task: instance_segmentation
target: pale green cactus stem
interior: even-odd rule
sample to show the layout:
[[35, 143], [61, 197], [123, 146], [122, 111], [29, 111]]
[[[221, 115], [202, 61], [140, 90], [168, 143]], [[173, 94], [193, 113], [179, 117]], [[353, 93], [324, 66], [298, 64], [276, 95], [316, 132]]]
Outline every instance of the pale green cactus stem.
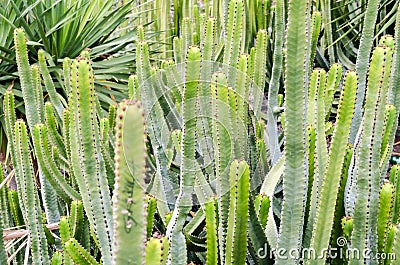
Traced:
[[50, 133], [48, 135], [49, 142], [52, 146], [56, 146], [59, 151], [63, 157], [64, 158], [66, 158], [65, 148], [65, 144], [61, 134], [58, 132], [59, 125], [56, 118], [53, 105], [51, 103], [47, 102], [44, 106], [45, 108], [45, 124], [48, 129]]
[[[398, 77], [399, 75], [400, 77], [400, 4], [398, 7], [395, 28], [395, 33], [394, 40], [395, 44], [394, 51], [393, 65], [392, 70], [390, 82], [390, 86], [392, 89], [392, 95], [390, 99], [390, 103], [394, 105], [397, 111], [397, 116], [399, 115], [400, 107], [400, 81]], [[397, 122], [395, 127], [396, 128], [397, 126]]]
[[275, 34], [274, 39], [274, 48], [272, 70], [271, 78], [269, 83], [268, 92], [268, 106], [269, 108], [267, 114], [267, 130], [269, 137], [269, 141], [271, 160], [272, 164], [276, 163], [281, 155], [279, 144], [277, 122], [279, 112], [278, 96], [282, 72], [283, 60], [283, 47], [284, 41], [285, 23], [284, 19], [285, 15], [285, 1], [281, 0], [277, 0], [275, 4], [275, 17], [274, 30]]
[[260, 30], [257, 35], [254, 62], [254, 73], [252, 77], [253, 79], [253, 89], [252, 93], [254, 98], [253, 107], [254, 113], [256, 120], [259, 120], [261, 116], [261, 112], [262, 104], [264, 97], [264, 92], [266, 72], [266, 53], [268, 42], [268, 36], [266, 30]]
[[[345, 78], [339, 105], [337, 122], [329, 154], [329, 157], [325, 171], [323, 172], [322, 183], [317, 212], [315, 217], [311, 242], [310, 247], [316, 251], [316, 253], [322, 253], [323, 249], [328, 247], [334, 218], [335, 209], [342, 172], [346, 149], [342, 147], [347, 145], [350, 131], [351, 122], [353, 117], [357, 83], [357, 76], [355, 72], [348, 72]], [[312, 257], [309, 263], [312, 264], [317, 264], [321, 261], [315, 257]]]
[[[85, 210], [88, 216], [89, 221], [95, 232], [104, 263], [111, 264], [111, 247], [113, 242], [111, 198], [108, 186], [105, 166], [100, 146], [101, 145], [100, 132], [97, 121], [96, 104], [94, 87], [93, 74], [89, 61], [85, 58], [79, 58], [73, 62], [71, 70], [71, 83], [72, 91], [69, 99], [70, 121], [70, 132], [71, 164], [80, 192]], [[74, 245], [72, 241], [70, 245]]]
[[325, 117], [324, 113], [325, 109], [324, 100], [324, 91], [326, 80], [326, 72], [322, 69], [315, 69], [312, 73], [310, 78], [308, 96], [307, 121], [309, 125], [313, 126], [315, 129], [315, 138], [316, 136], [314, 157], [314, 171], [312, 174], [312, 188], [309, 201], [310, 204], [309, 213], [306, 213], [308, 220], [305, 232], [303, 245], [306, 247], [310, 244], [311, 235], [318, 204], [321, 187], [321, 184], [328, 158], [328, 153], [325, 130]]
[[[387, 81], [387, 77], [390, 72], [391, 54], [388, 48], [379, 46], [375, 49], [371, 60], [367, 90], [364, 115], [362, 125], [362, 133], [359, 147], [357, 168], [358, 168], [356, 177], [357, 181], [357, 198], [354, 210], [354, 227], [351, 240], [353, 248], [364, 249], [366, 248], [371, 249], [372, 253], [376, 253], [377, 249], [377, 243], [376, 232], [378, 209], [380, 179], [379, 164], [381, 149], [385, 108], [388, 86]], [[350, 264], [363, 264], [364, 260], [354, 257], [350, 257]]]
[[248, 211], [249, 203], [250, 181], [250, 172], [249, 167], [245, 161], [234, 160], [230, 167], [230, 205], [228, 217], [228, 222], [226, 244], [226, 251], [225, 264], [246, 264], [247, 239], [247, 234], [249, 213]]
[[[110, 129], [110, 119], [108, 118], [102, 118], [100, 121], [101, 148], [101, 152], [103, 156], [105, 164], [107, 175], [107, 179], [110, 186], [114, 185], [114, 168], [113, 157], [111, 156], [112, 152], [111, 148], [110, 147]], [[113, 112], [109, 114], [113, 115]]]
[[359, 77], [359, 80], [357, 92], [357, 97], [354, 116], [352, 126], [350, 137], [350, 142], [354, 144], [355, 139], [361, 124], [362, 117], [363, 113], [363, 108], [362, 108], [365, 96], [365, 89], [367, 84], [367, 80], [368, 64], [373, 43], [375, 26], [379, 8], [380, 0], [369, 0], [367, 3], [362, 32], [360, 44], [358, 49], [356, 67], [356, 71]]
[[146, 241], [147, 231], [146, 220], [146, 200], [144, 183], [146, 154], [146, 139], [144, 122], [144, 115], [139, 102], [133, 102], [123, 101], [119, 106], [117, 113], [115, 153], [115, 168], [116, 172], [115, 183], [113, 198], [113, 207], [114, 217], [113, 224], [114, 228], [113, 251], [113, 257], [112, 264], [143, 264], [145, 256], [145, 252], [144, 245]]
[[315, 55], [320, 33], [321, 31], [322, 18], [322, 14], [321, 13], [317, 11], [312, 14], [312, 21], [311, 34], [312, 32], [311, 39], [311, 49], [310, 64], [312, 68], [314, 64]]
[[[16, 49], [16, 56], [23, 98], [24, 98], [25, 111], [28, 125], [30, 131], [33, 131], [34, 125], [43, 121], [44, 114], [43, 111], [44, 108], [40, 82], [38, 82], [39, 76], [39, 72], [37, 66], [30, 67], [29, 63], [27, 47], [27, 42], [24, 31], [18, 28], [14, 32], [14, 41]], [[47, 217], [48, 222], [53, 223], [57, 222], [59, 219], [59, 211], [57, 206], [56, 197], [57, 196], [55, 191], [44, 177], [40, 167], [39, 168], [39, 177], [41, 188], [41, 194], [43, 198], [43, 203]], [[31, 90], [36, 89], [36, 92]]]
[[71, 59], [67, 57], [66, 56], [63, 60], [63, 74], [64, 80], [63, 78], [64, 84], [64, 91], [66, 95], [70, 95], [69, 94], [71, 91], [71, 85], [70, 81], [71, 71]]
[[37, 264], [43, 264], [45, 265], [50, 263], [48, 255], [48, 247], [46, 238], [43, 227], [41, 215], [41, 209], [39, 203], [39, 198], [35, 184], [35, 174], [30, 153], [28, 133], [27, 132], [27, 128], [24, 122], [20, 120], [17, 120], [14, 128], [15, 134], [15, 142], [18, 148], [16, 148], [16, 178], [18, 178], [21, 185], [18, 187], [21, 193], [20, 199], [21, 205], [25, 205], [24, 218], [30, 232], [31, 242], [31, 247], [33, 262]]
[[240, 54], [243, 53], [243, 27], [244, 5], [243, 0], [234, 0], [229, 2], [229, 10], [226, 25], [226, 40], [224, 50], [223, 63], [224, 73], [227, 74], [228, 80], [228, 85], [233, 87], [235, 78], [236, 67], [238, 60]]
[[160, 215], [165, 223], [165, 217], [170, 210], [168, 205], [166, 202], [171, 203], [175, 202], [172, 177], [169, 171], [169, 161], [166, 153], [162, 145], [162, 132], [158, 128], [166, 128], [165, 120], [162, 114], [163, 114], [158, 98], [154, 90], [153, 85], [150, 79], [151, 75], [151, 70], [149, 58], [149, 50], [147, 42], [142, 41], [137, 44], [137, 69], [138, 81], [140, 85], [140, 89], [141, 101], [147, 114], [147, 128], [150, 140], [153, 148], [157, 171], [155, 181], [156, 190], [154, 192], [160, 196], [160, 200], [157, 201]]
[[44, 103], [42, 86], [41, 82], [40, 71], [39, 67], [37, 65], [33, 65], [32, 67], [31, 65], [31, 70], [32, 76], [33, 86], [32, 90], [36, 93], [36, 97], [37, 103], [36, 101], [37, 110], [39, 117], [40, 121], [44, 121]]
[[379, 200], [378, 224], [377, 226], [378, 240], [378, 250], [381, 254], [385, 251], [385, 247], [390, 228], [390, 223], [392, 211], [394, 195], [394, 188], [393, 184], [389, 182], [385, 182], [382, 186], [380, 193]]
[[229, 179], [229, 168], [230, 162], [233, 156], [232, 151], [233, 150], [230, 135], [227, 129], [227, 122], [226, 120], [229, 115], [227, 108], [228, 103], [227, 90], [228, 90], [226, 76], [220, 72], [215, 72], [212, 77], [210, 86], [212, 93], [212, 113], [214, 114], [212, 122], [212, 134], [215, 157], [215, 165], [216, 191], [218, 198], [218, 222], [219, 255], [222, 263], [224, 263], [225, 253], [225, 238], [227, 231], [227, 224], [229, 204], [229, 184], [227, 180]]
[[57, 114], [57, 118], [61, 119], [63, 106], [62, 104], [58, 94], [57, 93], [46, 63], [45, 54], [46, 53], [42, 50], [38, 50], [38, 57], [40, 69], [41, 74], [42, 74], [47, 93], [48, 93], [51, 102], [55, 109]]
[[215, 200], [212, 199], [207, 203], [205, 205], [206, 226], [207, 240], [206, 238], [207, 248], [206, 265], [211, 265], [218, 264], [218, 239], [217, 235], [218, 227]]
[[197, 165], [195, 163], [196, 123], [197, 97], [198, 97], [199, 85], [200, 61], [201, 57], [200, 48], [193, 46], [188, 49], [185, 77], [185, 85], [183, 95], [183, 122], [181, 151], [181, 156], [180, 189], [175, 208], [170, 222], [167, 228], [167, 236], [170, 240], [171, 246], [168, 259], [168, 263], [177, 264], [186, 264], [186, 241], [182, 233], [182, 229], [188, 213], [192, 204], [192, 199], [193, 187], [195, 179], [195, 169]]
[[250, 121], [248, 110], [249, 112], [249, 91], [248, 86], [250, 81], [247, 74], [248, 66], [248, 55], [241, 55], [238, 60], [235, 90], [237, 103], [237, 114], [236, 116], [237, 120], [232, 122], [237, 123], [238, 134], [237, 132], [237, 137], [239, 144], [240, 153], [239, 157], [247, 159], [249, 154], [248, 141], [248, 129], [247, 127], [249, 119]]
[[384, 132], [382, 141], [381, 152], [381, 156], [380, 163], [379, 165], [381, 169], [382, 175], [383, 177], [386, 173], [387, 169], [387, 163], [390, 157], [392, 149], [393, 138], [392, 136], [397, 117], [396, 108], [392, 105], [386, 105], [385, 108], [385, 117]]
[[[305, 87], [299, 86], [304, 83], [305, 76], [308, 71], [304, 66], [306, 56], [307, 38], [307, 30], [302, 22], [307, 21], [308, 1], [289, 1], [289, 12], [287, 28], [286, 46], [287, 52], [285, 63], [285, 87], [286, 99], [285, 122], [286, 147], [285, 150], [285, 169], [283, 181], [283, 193], [284, 197], [281, 216], [281, 222], [280, 233], [277, 247], [289, 250], [300, 250], [304, 219], [304, 211], [307, 192], [307, 177], [308, 173], [305, 165], [306, 149], [305, 134], [306, 130], [305, 123]], [[276, 264], [298, 264], [297, 258], [290, 258], [286, 257], [277, 257]]]

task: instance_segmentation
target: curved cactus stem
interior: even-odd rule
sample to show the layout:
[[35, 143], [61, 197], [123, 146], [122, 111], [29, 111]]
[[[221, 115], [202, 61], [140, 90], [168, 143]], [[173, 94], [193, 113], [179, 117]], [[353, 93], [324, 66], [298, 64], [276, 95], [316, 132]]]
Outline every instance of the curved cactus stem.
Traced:
[[33, 260], [36, 264], [43, 264], [45, 265], [50, 263], [48, 255], [48, 247], [43, 227], [41, 211], [39, 203], [39, 199], [35, 185], [35, 173], [33, 167], [32, 160], [30, 155], [29, 142], [26, 125], [23, 121], [18, 120], [15, 125], [14, 129], [15, 133], [15, 142], [18, 147], [16, 151], [16, 177], [19, 178], [19, 184], [21, 184], [18, 188], [21, 192], [20, 200], [22, 205], [26, 206], [24, 213], [25, 220], [30, 232], [32, 256]]
[[[285, 63], [286, 70], [285, 75], [286, 111], [285, 112], [285, 134], [286, 138], [285, 159], [285, 169], [283, 181], [283, 191], [284, 197], [282, 209], [280, 234], [278, 241], [278, 248], [282, 248], [288, 250], [300, 250], [304, 219], [304, 211], [307, 192], [307, 171], [305, 163], [306, 152], [305, 131], [305, 108], [306, 103], [305, 90], [308, 68], [306, 67], [307, 27], [304, 29], [304, 22], [308, 21], [307, 15], [308, 11], [308, 1], [289, 1], [289, 12], [287, 28], [286, 46], [287, 52]], [[277, 265], [284, 264], [296, 264], [298, 259], [286, 257], [278, 257], [276, 261]]]
[[129, 102], [123, 101], [118, 108], [116, 128], [116, 144], [115, 155], [116, 173], [114, 193], [113, 197], [114, 227], [113, 264], [143, 264], [144, 254], [143, 244], [146, 242], [146, 208], [144, 188], [144, 181], [146, 150], [146, 140], [144, 122], [144, 114], [138, 102]]
[[45, 57], [45, 53], [41, 48], [38, 52], [38, 57], [41, 74], [42, 74], [47, 93], [48, 93], [50, 100], [54, 107], [58, 116], [56, 116], [60, 119], [62, 115], [62, 112], [63, 106], [59, 97], [57, 93], [51, 76], [47, 67], [47, 65]]
[[54, 109], [52, 104], [48, 102], [46, 102], [45, 107], [45, 123], [50, 133], [48, 135], [49, 140], [51, 144], [52, 145], [57, 147], [63, 157], [66, 157], [65, 149], [65, 145], [63, 140], [62, 137], [58, 131], [58, 123], [55, 116]]
[[49, 148], [48, 138], [48, 134], [46, 126], [42, 124], [38, 124], [34, 126], [33, 138], [36, 155], [43, 173], [46, 178], [58, 194], [65, 202], [70, 203], [70, 201], [76, 199], [80, 199], [79, 193], [72, 188], [66, 181], [57, 167], [57, 166], [53, 160]]
[[77, 264], [98, 265], [100, 265], [90, 254], [87, 250], [82, 247], [76, 239], [72, 238], [70, 238], [65, 244], [65, 249], [66, 253], [72, 258], [72, 260]]

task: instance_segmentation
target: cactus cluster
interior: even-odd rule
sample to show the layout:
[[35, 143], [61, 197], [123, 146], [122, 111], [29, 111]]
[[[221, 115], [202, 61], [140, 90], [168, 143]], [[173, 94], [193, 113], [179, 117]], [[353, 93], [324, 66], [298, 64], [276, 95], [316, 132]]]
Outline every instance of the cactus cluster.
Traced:
[[[166, 14], [169, 1], [157, 0], [154, 5], [162, 8], [154, 13], [161, 17], [152, 27], [165, 30], [160, 38], [177, 35], [172, 41], [173, 50], [163, 49], [158, 63], [150, 59], [151, 42], [145, 40], [144, 28], [139, 25], [136, 47], [136, 72], [130, 76], [127, 89], [128, 98], [104, 111], [96, 93], [90, 53], [85, 50], [77, 59], [64, 59], [63, 80], [69, 98], [66, 102], [58, 97], [43, 51], [38, 52], [38, 64], [30, 65], [27, 54], [27, 40], [22, 29], [15, 29], [15, 48], [27, 120], [17, 119], [15, 97], [11, 88], [4, 95], [6, 133], [10, 143], [10, 165], [2, 165], [0, 173], [0, 231], [4, 234], [0, 246], [0, 263], [67, 264], [209, 264], [398, 264], [391, 257], [400, 256], [400, 166], [388, 167], [398, 120], [398, 84], [400, 36], [400, 13], [395, 36], [383, 36], [367, 64], [372, 43], [368, 33], [370, 25], [365, 24], [359, 62], [355, 70], [346, 69], [339, 64], [332, 64], [329, 69], [313, 68], [323, 19], [321, 13], [313, 11], [311, 1], [290, 1], [276, 0], [273, 4], [249, 3], [240, 0], [204, 2], [205, 13], [189, 7], [186, 2], [175, 1], [174, 23], [179, 23], [178, 35], [169, 30], [172, 22]], [[274, 20], [246, 16], [251, 7], [254, 13], [274, 9]], [[378, 1], [368, 1], [368, 17], [374, 17], [374, 8]], [[10, 227], [18, 227], [23, 235], [13, 236], [6, 230]], [[266, 27], [272, 23], [275, 27], [273, 44]], [[330, 247], [351, 255], [328, 255]], [[271, 68], [267, 49], [268, 45], [274, 45]], [[368, 250], [369, 256], [355, 255], [355, 251]], [[281, 85], [285, 94], [279, 94]]]

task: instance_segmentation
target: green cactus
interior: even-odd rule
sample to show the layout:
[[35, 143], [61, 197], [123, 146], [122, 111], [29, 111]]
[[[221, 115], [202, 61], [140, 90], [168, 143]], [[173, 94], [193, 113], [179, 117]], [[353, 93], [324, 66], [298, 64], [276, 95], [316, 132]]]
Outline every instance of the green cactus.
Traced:
[[[304, 219], [304, 210], [307, 192], [307, 174], [305, 164], [305, 154], [306, 150], [305, 137], [305, 124], [302, 117], [305, 115], [305, 105], [304, 88], [299, 88], [299, 84], [305, 84], [307, 69], [302, 69], [306, 55], [305, 51], [307, 43], [307, 28], [304, 28], [304, 23], [299, 23], [299, 21], [307, 21], [307, 9], [308, 1], [289, 1], [289, 14], [287, 28], [286, 47], [288, 54], [285, 61], [285, 86], [286, 100], [285, 121], [285, 133], [286, 139], [285, 154], [285, 171], [283, 181], [284, 198], [281, 219], [281, 228], [278, 243], [278, 248], [291, 249], [299, 249], [301, 245], [302, 228]], [[277, 264], [296, 264], [296, 260], [291, 258], [281, 257], [276, 260]]]
[[146, 220], [146, 197], [144, 193], [144, 183], [145, 163], [146, 153], [144, 119], [144, 115], [141, 109], [140, 103], [123, 101], [120, 105], [117, 112], [115, 161], [116, 165], [116, 172], [115, 185], [113, 197], [113, 211], [114, 216], [113, 223], [114, 227], [113, 264], [142, 264], [144, 259], [144, 251], [143, 246], [146, 241], [147, 235]]

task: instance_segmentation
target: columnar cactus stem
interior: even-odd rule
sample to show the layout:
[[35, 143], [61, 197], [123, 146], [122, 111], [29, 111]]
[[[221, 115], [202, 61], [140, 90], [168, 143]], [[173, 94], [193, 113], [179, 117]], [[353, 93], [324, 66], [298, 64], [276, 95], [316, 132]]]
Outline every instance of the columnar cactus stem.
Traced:
[[[362, 249], [369, 249], [375, 254], [377, 250], [376, 227], [377, 223], [380, 177], [379, 164], [381, 149], [382, 137], [376, 137], [382, 135], [385, 110], [385, 102], [388, 88], [387, 83], [387, 78], [390, 68], [391, 58], [391, 54], [388, 48], [380, 46], [375, 49], [371, 61], [363, 121], [362, 133], [359, 147], [357, 169], [357, 198], [354, 210], [354, 227], [351, 240], [353, 248]], [[350, 257], [350, 264], [363, 264], [364, 260], [354, 257]]]
[[185, 240], [181, 231], [183, 227], [184, 222], [192, 204], [192, 197], [193, 187], [195, 180], [195, 172], [196, 168], [195, 157], [196, 127], [196, 120], [197, 100], [199, 88], [199, 80], [201, 52], [198, 47], [193, 46], [188, 49], [185, 77], [186, 79], [183, 96], [183, 125], [181, 151], [181, 165], [180, 190], [172, 217], [167, 229], [167, 235], [169, 238], [171, 245], [169, 260], [173, 264], [186, 264], [186, 249]]
[[355, 139], [361, 123], [363, 112], [362, 108], [365, 96], [365, 90], [367, 82], [368, 62], [370, 57], [370, 53], [372, 48], [374, 36], [375, 23], [377, 18], [379, 8], [380, 0], [369, 0], [367, 3], [366, 11], [364, 19], [364, 24], [359, 48], [358, 49], [356, 68], [356, 71], [359, 77], [359, 80], [357, 92], [357, 97], [355, 109], [354, 117], [351, 130], [350, 138], [350, 142], [354, 143]]
[[113, 264], [143, 264], [145, 254], [143, 246], [146, 241], [146, 236], [147, 232], [146, 225], [146, 197], [144, 191], [144, 184], [146, 149], [146, 139], [144, 123], [144, 115], [139, 102], [131, 102], [123, 101], [120, 105], [117, 113], [115, 153], [115, 167], [116, 173], [114, 193], [113, 197], [114, 227]]
[[29, 143], [26, 125], [23, 121], [18, 120], [15, 125], [15, 142], [18, 147], [16, 151], [16, 177], [19, 178], [19, 183], [23, 185], [18, 187], [21, 192], [20, 201], [27, 207], [24, 212], [25, 214], [25, 220], [30, 231], [32, 256], [33, 258], [33, 262], [37, 264], [43, 264], [45, 265], [50, 263], [48, 255], [48, 246], [42, 223], [42, 216], [39, 203], [39, 199], [35, 185], [35, 174], [30, 154]]
[[[316, 215], [313, 230], [313, 234], [310, 246], [317, 253], [322, 253], [323, 249], [328, 248], [334, 218], [335, 208], [340, 181], [346, 149], [342, 147], [347, 145], [350, 129], [351, 121], [353, 117], [357, 83], [357, 75], [353, 72], [348, 72], [346, 75], [340, 101], [337, 122], [330, 150], [328, 164], [323, 174], [322, 181], [321, 193], [319, 197], [318, 209]], [[311, 257], [310, 264], [317, 264], [321, 261], [315, 257]]]
[[230, 167], [230, 205], [228, 219], [228, 226], [227, 231], [225, 264], [246, 264], [247, 237], [248, 222], [249, 214], [248, 209], [249, 205], [250, 175], [249, 167], [245, 161], [234, 160]]
[[[284, 198], [281, 219], [281, 227], [278, 242], [278, 248], [282, 248], [288, 250], [300, 250], [304, 218], [304, 211], [307, 192], [307, 170], [306, 166], [305, 119], [305, 87], [303, 87], [305, 76], [308, 71], [305, 63], [307, 42], [307, 28], [304, 28], [304, 22], [308, 20], [307, 15], [308, 5], [308, 1], [297, 1], [293, 0], [289, 2], [289, 12], [287, 28], [286, 46], [287, 52], [285, 63], [286, 67], [285, 78], [286, 107], [285, 114], [285, 128], [286, 144], [285, 169], [283, 181], [283, 188]], [[278, 257], [276, 261], [278, 265], [283, 264], [295, 264], [298, 262], [296, 258]]]
[[206, 243], [207, 241], [207, 252], [206, 263], [207, 265], [211, 265], [218, 264], [218, 243], [217, 232], [218, 228], [216, 211], [215, 202], [216, 201], [212, 200], [205, 204], [206, 227], [207, 237]]
[[104, 263], [111, 264], [111, 249], [113, 234], [111, 227], [112, 215], [111, 198], [107, 181], [106, 171], [100, 147], [101, 141], [99, 128], [97, 122], [96, 104], [93, 80], [93, 73], [89, 61], [85, 58], [79, 58], [73, 62], [71, 73], [71, 81], [72, 89], [71, 96], [69, 100], [69, 108], [71, 112], [70, 131], [71, 160], [73, 172], [77, 182], [85, 210], [88, 215], [90, 223], [93, 227], [96, 234]]

